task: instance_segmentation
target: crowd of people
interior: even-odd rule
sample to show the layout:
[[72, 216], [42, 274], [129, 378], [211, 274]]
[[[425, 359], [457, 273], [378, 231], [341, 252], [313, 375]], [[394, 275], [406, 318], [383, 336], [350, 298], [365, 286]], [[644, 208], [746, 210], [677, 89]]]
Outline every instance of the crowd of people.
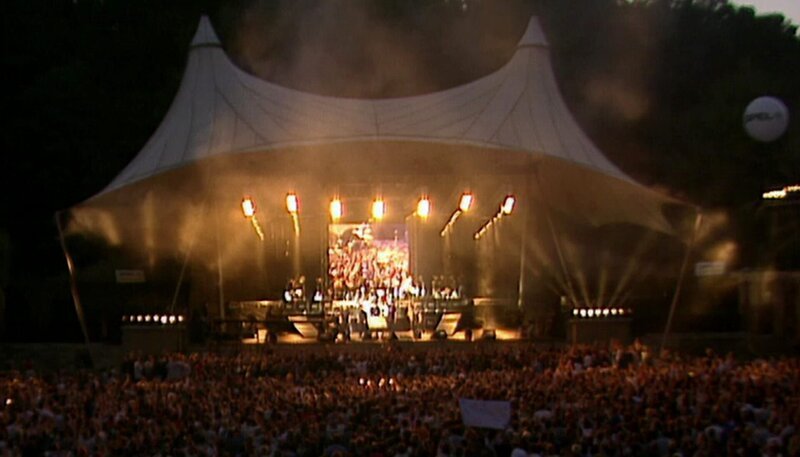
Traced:
[[[301, 351], [283, 347], [230, 353], [169, 354], [160, 357], [132, 355], [112, 370], [40, 373], [28, 369], [0, 373], [0, 455], [97, 456], [153, 455], [162, 456], [500, 456], [785, 456], [800, 455], [800, 358], [743, 361], [710, 353], [702, 356], [654, 355], [645, 346], [542, 348], [526, 343], [490, 343], [417, 349], [388, 345], [357, 351], [325, 346]], [[504, 429], [490, 430], [463, 426], [458, 399], [509, 400], [512, 410], [511, 422]]]

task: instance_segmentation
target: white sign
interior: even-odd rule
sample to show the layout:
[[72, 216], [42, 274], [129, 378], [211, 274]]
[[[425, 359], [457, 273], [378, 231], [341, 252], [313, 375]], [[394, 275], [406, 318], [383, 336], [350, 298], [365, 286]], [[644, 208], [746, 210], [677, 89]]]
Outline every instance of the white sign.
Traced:
[[115, 270], [116, 282], [122, 284], [144, 283], [145, 279], [144, 270]]
[[721, 261], [706, 261], [704, 262], [697, 262], [695, 265], [695, 276], [699, 277], [712, 276], [718, 276], [724, 274], [726, 269], [726, 263]]
[[510, 423], [511, 417], [511, 404], [507, 401], [492, 401], [465, 399], [459, 399], [459, 403], [463, 422], [465, 426], [503, 430], [507, 428]]

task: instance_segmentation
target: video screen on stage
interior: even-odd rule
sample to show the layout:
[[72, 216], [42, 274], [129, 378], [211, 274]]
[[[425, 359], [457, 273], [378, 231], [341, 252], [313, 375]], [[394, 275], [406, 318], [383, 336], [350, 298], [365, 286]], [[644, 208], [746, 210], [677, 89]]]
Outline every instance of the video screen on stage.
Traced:
[[378, 224], [362, 223], [360, 224], [333, 224], [329, 226], [329, 253], [328, 261], [330, 281], [335, 298], [340, 299], [349, 298], [354, 294], [368, 294], [376, 289], [399, 290], [409, 276], [409, 248], [405, 224]]

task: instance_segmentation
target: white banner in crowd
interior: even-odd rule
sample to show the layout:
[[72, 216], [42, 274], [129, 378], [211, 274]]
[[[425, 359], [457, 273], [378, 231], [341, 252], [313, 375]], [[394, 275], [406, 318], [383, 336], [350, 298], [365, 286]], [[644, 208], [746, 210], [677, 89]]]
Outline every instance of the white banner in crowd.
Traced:
[[459, 399], [460, 408], [463, 422], [467, 426], [502, 430], [507, 428], [510, 422], [511, 416], [511, 404], [507, 401], [490, 401], [466, 399]]

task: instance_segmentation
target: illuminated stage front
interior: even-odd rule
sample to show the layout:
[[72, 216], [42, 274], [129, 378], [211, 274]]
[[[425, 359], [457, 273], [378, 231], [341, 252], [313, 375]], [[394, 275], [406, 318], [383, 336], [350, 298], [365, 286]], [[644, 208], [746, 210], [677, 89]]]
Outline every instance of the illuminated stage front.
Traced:
[[[635, 271], [646, 271], [643, 258], [660, 267], [666, 260], [652, 256], [648, 240], [674, 234], [685, 205], [636, 183], [605, 157], [580, 128], [562, 100], [551, 67], [547, 41], [536, 19], [532, 17], [510, 61], [496, 71], [468, 84], [428, 94], [379, 100], [329, 97], [287, 89], [244, 73], [228, 58], [207, 17], [202, 19], [189, 49], [189, 59], [180, 90], [163, 123], [137, 156], [102, 192], [65, 212], [58, 226], [67, 262], [78, 266], [70, 274], [76, 311], [87, 305], [86, 340], [93, 339], [122, 315], [183, 313], [191, 323], [205, 319], [219, 323], [223, 333], [237, 317], [250, 321], [282, 316], [321, 316], [326, 327], [335, 319], [352, 319], [334, 311], [355, 308], [371, 317], [420, 317], [423, 328], [455, 309], [468, 309], [476, 296], [538, 318], [557, 310], [560, 296], [575, 302], [594, 291], [622, 300]], [[105, 284], [115, 271], [139, 271], [148, 282], [132, 285]], [[78, 298], [78, 277], [82, 282], [83, 304]], [[244, 303], [260, 303], [245, 311]]]

